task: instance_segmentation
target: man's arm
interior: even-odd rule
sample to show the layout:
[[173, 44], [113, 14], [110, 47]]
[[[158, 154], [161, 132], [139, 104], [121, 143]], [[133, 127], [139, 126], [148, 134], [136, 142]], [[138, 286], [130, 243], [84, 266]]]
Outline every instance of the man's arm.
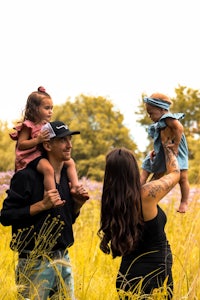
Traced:
[[[31, 216], [33, 216], [43, 211], [59, 206], [64, 205], [64, 201], [60, 200], [60, 196], [57, 190], [51, 190], [44, 193], [43, 186], [43, 182], [42, 177], [40, 178], [41, 182], [41, 185], [35, 182], [34, 172], [25, 170], [15, 173], [11, 180], [10, 188], [7, 192], [7, 197], [5, 198], [1, 212], [1, 222], [3, 226], [8, 226], [19, 223], [25, 223], [30, 220]], [[35, 189], [37, 189], [37, 194], [38, 199], [33, 199], [33, 194]], [[37, 176], [41, 176], [38, 173]]]
[[46, 191], [42, 200], [35, 203], [31, 205], [30, 206], [30, 215], [32, 216], [37, 214], [45, 210], [46, 210], [60, 206], [63, 206], [65, 202], [65, 200], [61, 200], [57, 189], [51, 189], [53, 190]]

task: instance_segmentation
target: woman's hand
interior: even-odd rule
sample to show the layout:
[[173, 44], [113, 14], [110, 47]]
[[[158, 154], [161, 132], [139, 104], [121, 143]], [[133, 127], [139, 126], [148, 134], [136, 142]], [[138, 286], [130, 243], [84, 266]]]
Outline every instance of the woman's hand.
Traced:
[[152, 162], [156, 154], [154, 150], [151, 150], [149, 153], [149, 155]]
[[178, 154], [178, 144], [177, 146], [174, 142], [173, 144], [173, 134], [172, 130], [168, 127], [164, 128], [166, 129], [161, 130], [161, 139], [163, 147], [170, 148], [175, 155], [177, 156]]
[[160, 134], [161, 136], [161, 141], [163, 145], [163, 146], [167, 146], [171, 144], [173, 144], [172, 141], [173, 140], [172, 131], [169, 127], [164, 128], [163, 131], [162, 129]]

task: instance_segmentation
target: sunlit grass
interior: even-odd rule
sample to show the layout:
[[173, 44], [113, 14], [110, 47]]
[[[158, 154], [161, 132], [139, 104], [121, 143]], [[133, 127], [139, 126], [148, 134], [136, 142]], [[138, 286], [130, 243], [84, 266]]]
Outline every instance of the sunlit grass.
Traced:
[[[120, 261], [119, 258], [113, 260], [111, 256], [103, 254], [99, 249], [99, 240], [97, 233], [99, 226], [101, 188], [101, 184], [84, 180], [84, 183], [90, 192], [91, 199], [83, 207], [80, 215], [74, 227], [75, 243], [69, 250], [75, 281], [75, 291], [77, 300], [118, 300], [115, 288], [115, 281]], [[200, 299], [200, 187], [191, 187], [189, 211], [185, 214], [181, 214], [176, 212], [179, 202], [179, 188], [177, 187], [160, 203], [167, 215], [168, 221], [166, 230], [173, 254], [174, 300], [195, 300]], [[16, 255], [9, 248], [11, 229], [0, 225], [1, 242], [0, 247], [0, 270], [1, 274], [0, 279], [0, 299], [10, 300], [17, 299], [17, 293], [14, 278], [14, 270], [17, 259]], [[157, 291], [151, 299], [158, 300], [165, 299], [161, 292]], [[139, 300], [144, 299], [138, 295], [132, 296], [131, 294], [130, 299]], [[5, 193], [0, 196], [2, 204]]]

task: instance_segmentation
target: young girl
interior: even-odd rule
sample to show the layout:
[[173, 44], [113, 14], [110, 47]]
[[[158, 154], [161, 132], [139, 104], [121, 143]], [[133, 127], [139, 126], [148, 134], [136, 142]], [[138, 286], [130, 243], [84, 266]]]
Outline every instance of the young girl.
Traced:
[[170, 146], [173, 150], [177, 157], [179, 163], [180, 171], [180, 180], [179, 182], [181, 194], [181, 201], [179, 207], [177, 211], [181, 213], [185, 213], [187, 209], [188, 203], [189, 192], [188, 169], [188, 151], [187, 142], [183, 131], [183, 127], [179, 120], [185, 117], [183, 113], [177, 113], [173, 114], [168, 110], [172, 102], [169, 97], [163, 94], [159, 93], [155, 93], [150, 96], [143, 99], [146, 104], [146, 110], [154, 124], [150, 125], [148, 130], [149, 134], [153, 139], [154, 143], [154, 150], [149, 153], [144, 160], [142, 165], [141, 180], [142, 185], [146, 182], [151, 172], [155, 174], [154, 175], [151, 180], [156, 178], [160, 178], [166, 170], [164, 154], [160, 139], [160, 131], [166, 127], [168, 127], [173, 137], [173, 142]]
[[[41, 155], [38, 145], [43, 142], [49, 140], [49, 131], [47, 130], [41, 131], [42, 126], [48, 122], [50, 122], [52, 115], [53, 107], [53, 103], [50, 95], [45, 91], [44, 87], [40, 86], [37, 91], [32, 92], [28, 97], [25, 108], [24, 117], [22, 122], [19, 122], [15, 128], [15, 132], [10, 134], [10, 138], [17, 141], [16, 148], [15, 171], [16, 172], [26, 167], [28, 163], [29, 163]], [[45, 190], [55, 189], [56, 187], [54, 176], [54, 171], [47, 159], [41, 158], [37, 165], [37, 170], [44, 175], [44, 184]], [[75, 166], [74, 160], [70, 159], [69, 161], [66, 161], [68, 176], [69, 180], [71, 183], [71, 193], [76, 194], [77, 187], [79, 186], [78, 178]]]

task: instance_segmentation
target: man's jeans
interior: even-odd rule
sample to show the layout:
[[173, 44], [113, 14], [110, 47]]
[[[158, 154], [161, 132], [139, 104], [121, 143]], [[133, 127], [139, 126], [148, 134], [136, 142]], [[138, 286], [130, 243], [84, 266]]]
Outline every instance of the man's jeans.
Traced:
[[21, 295], [27, 299], [47, 300], [47, 298], [57, 294], [59, 299], [75, 299], [74, 294], [74, 282], [68, 253], [63, 256], [50, 259], [47, 257], [43, 257], [39, 259], [19, 258], [18, 265], [16, 271], [16, 282], [20, 291], [20, 295]]

